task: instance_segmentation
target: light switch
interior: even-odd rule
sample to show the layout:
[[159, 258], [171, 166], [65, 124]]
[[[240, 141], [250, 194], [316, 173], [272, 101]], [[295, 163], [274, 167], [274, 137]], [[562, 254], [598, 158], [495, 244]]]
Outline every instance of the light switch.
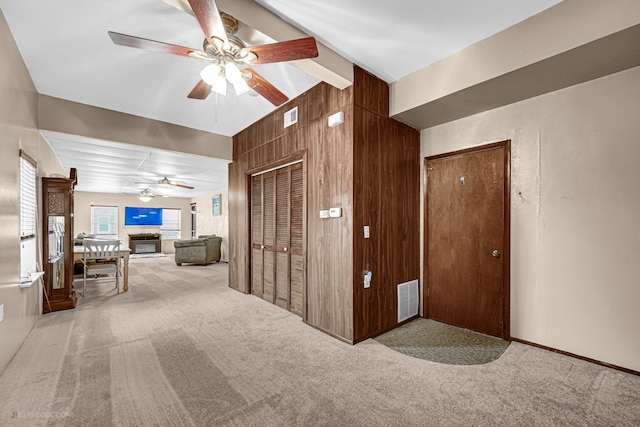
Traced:
[[320, 210], [320, 212], [319, 214], [321, 219], [329, 218], [330, 216], [330, 211], [328, 210]]
[[370, 238], [370, 227], [368, 226], [364, 226], [364, 238], [366, 239]]
[[341, 208], [331, 208], [330, 211], [329, 209], [330, 217], [334, 218], [341, 217]]
[[0, 322], [3, 321], [4, 317], [4, 305], [2, 304], [0, 304]]
[[364, 275], [364, 288], [370, 288], [371, 284], [372, 273], [373, 272], [369, 271]]

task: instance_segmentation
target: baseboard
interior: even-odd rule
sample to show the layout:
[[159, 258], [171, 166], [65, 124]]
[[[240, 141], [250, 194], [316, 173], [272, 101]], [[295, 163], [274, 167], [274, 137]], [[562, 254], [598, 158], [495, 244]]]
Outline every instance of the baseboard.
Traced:
[[640, 376], [640, 372], [601, 361], [582, 356], [561, 350], [517, 338], [511, 336], [510, 340], [512, 341], [542, 349], [574, 358], [592, 363], [609, 368], [627, 373], [633, 375]]

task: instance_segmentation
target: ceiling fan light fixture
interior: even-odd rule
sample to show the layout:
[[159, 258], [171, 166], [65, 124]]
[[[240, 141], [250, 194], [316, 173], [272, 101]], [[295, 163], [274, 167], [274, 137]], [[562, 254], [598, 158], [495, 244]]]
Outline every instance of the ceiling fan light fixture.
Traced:
[[148, 189], [144, 189], [146, 190], [141, 191], [138, 196], [139, 200], [140, 200], [145, 203], [150, 201], [154, 196]]
[[167, 196], [170, 194], [173, 189], [171, 185], [167, 183], [162, 183], [158, 185], [158, 191], [161, 195], [166, 197]]
[[239, 68], [232, 62], [227, 62], [225, 65], [225, 74], [228, 81], [232, 84], [237, 95], [240, 95], [248, 92], [249, 88]]
[[211, 90], [221, 95], [226, 95], [226, 91], [227, 83], [224, 73], [223, 69], [217, 63], [213, 63], [204, 68], [200, 73], [202, 80], [211, 86]]

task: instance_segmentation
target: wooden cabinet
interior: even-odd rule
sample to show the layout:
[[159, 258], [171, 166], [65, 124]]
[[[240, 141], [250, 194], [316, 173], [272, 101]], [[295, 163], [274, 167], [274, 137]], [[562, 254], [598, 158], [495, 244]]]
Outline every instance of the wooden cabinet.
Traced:
[[77, 298], [73, 286], [73, 190], [76, 184], [76, 171], [72, 168], [70, 178], [42, 178], [43, 220], [42, 226], [43, 240], [43, 254], [45, 289], [46, 294], [43, 300], [43, 312], [49, 312], [75, 308]]

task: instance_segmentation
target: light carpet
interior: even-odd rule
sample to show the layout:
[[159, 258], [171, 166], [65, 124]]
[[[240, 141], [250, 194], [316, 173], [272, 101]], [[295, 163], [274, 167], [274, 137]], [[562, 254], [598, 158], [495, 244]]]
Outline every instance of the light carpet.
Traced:
[[435, 426], [556, 426], [636, 426], [640, 424], [640, 377], [513, 342], [498, 361], [474, 366], [445, 365], [406, 356], [370, 339], [353, 347], [302, 323], [300, 318], [256, 297], [239, 293], [227, 287], [227, 264], [176, 267], [171, 258], [132, 259], [129, 292], [117, 295], [110, 280], [90, 287], [76, 309], [44, 315], [0, 378], [0, 426]]

